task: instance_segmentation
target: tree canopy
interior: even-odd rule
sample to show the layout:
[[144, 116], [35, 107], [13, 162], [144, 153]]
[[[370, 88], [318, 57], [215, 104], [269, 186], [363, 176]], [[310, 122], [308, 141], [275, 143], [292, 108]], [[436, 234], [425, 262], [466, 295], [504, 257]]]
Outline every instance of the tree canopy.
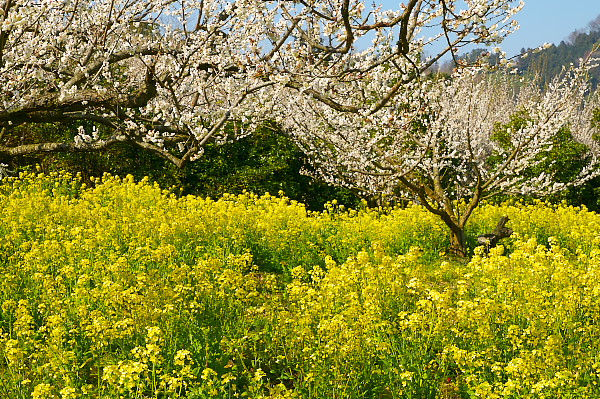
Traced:
[[[375, 88], [377, 94], [369, 101], [372, 113], [384, 107], [398, 94], [400, 88], [415, 80], [440, 57], [470, 43], [496, 43], [517, 26], [510, 17], [523, 5], [512, 0], [472, 1], [466, 4], [452, 0], [433, 2], [409, 0], [396, 10], [388, 10], [356, 0], [299, 1], [223, 0], [138, 1], [114, 0], [81, 0], [76, 2], [43, 0], [28, 2], [8, 0], [2, 6], [0, 41], [0, 128], [0, 154], [7, 156], [48, 151], [100, 151], [119, 142], [128, 141], [145, 150], [153, 151], [180, 167], [202, 155], [203, 147], [209, 142], [225, 142], [231, 133], [241, 137], [262, 121], [272, 117], [273, 91], [291, 88], [294, 95], [308, 96], [338, 111], [356, 113], [365, 111], [363, 98], [345, 98], [328, 89], [342, 82], [346, 85], [366, 80], [371, 82], [385, 70], [393, 70], [394, 83]], [[10, 132], [16, 127], [25, 123], [78, 122], [81, 127], [71, 140], [56, 141], [27, 137], [16, 141]], [[422, 58], [423, 50], [434, 41], [446, 43], [437, 55]], [[429, 39], [423, 30], [425, 26], [438, 28]]]

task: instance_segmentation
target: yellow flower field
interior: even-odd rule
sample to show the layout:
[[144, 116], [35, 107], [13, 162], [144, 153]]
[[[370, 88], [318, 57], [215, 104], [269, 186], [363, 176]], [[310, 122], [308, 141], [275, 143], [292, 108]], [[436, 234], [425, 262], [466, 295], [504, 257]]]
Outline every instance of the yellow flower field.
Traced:
[[584, 209], [543, 204], [483, 205], [472, 219], [470, 237], [492, 230], [500, 216], [508, 215], [515, 234], [488, 255], [478, 248], [468, 263], [445, 257], [448, 236], [442, 223], [417, 205], [401, 209], [348, 211], [332, 202], [324, 213], [308, 212], [303, 205], [279, 196], [242, 194], [217, 200], [175, 196], [150, 183], [105, 176], [89, 188], [69, 174], [42, 175], [26, 174], [0, 185], [0, 397], [5, 398], [465, 398], [598, 398], [600, 393], [600, 216]]

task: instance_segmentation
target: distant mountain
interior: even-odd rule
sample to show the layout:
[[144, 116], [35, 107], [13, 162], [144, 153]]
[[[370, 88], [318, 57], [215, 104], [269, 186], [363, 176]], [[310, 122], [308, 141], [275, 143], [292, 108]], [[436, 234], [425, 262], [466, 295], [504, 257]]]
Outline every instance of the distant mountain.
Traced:
[[[539, 74], [544, 84], [562, 71], [563, 67], [578, 63], [580, 59], [585, 58], [590, 52], [595, 44], [600, 43], [600, 14], [596, 19], [589, 23], [586, 29], [573, 32], [566, 41], [561, 41], [558, 46], [554, 45], [535, 53], [530, 49], [521, 49], [521, 55], [517, 57], [516, 61], [518, 70], [523, 74], [534, 73]], [[596, 88], [600, 82], [600, 68], [595, 68], [590, 72], [592, 83]]]

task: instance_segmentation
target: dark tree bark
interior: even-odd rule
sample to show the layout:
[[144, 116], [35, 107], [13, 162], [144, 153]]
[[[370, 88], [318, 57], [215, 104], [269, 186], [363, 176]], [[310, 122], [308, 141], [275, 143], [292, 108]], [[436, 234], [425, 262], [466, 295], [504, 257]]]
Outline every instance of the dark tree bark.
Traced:
[[501, 239], [509, 237], [513, 232], [513, 230], [505, 226], [509, 220], [508, 216], [504, 216], [500, 218], [500, 219], [495, 229], [491, 233], [479, 235], [477, 241], [479, 245], [485, 245], [486, 253], [492, 248], [496, 246]]
[[462, 258], [465, 258], [467, 255], [466, 236], [463, 228], [457, 228], [451, 229], [450, 244], [449, 251], [453, 254]]

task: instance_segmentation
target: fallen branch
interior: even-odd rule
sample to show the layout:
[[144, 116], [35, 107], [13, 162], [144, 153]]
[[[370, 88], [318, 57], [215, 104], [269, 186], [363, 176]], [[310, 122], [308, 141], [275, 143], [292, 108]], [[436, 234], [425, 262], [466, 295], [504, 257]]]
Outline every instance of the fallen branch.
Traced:
[[501, 239], [509, 237], [513, 232], [513, 230], [505, 226], [509, 220], [508, 216], [504, 216], [500, 218], [497, 226], [491, 233], [479, 235], [477, 239], [478, 244], [486, 247], [486, 254], [492, 248], [496, 246]]

